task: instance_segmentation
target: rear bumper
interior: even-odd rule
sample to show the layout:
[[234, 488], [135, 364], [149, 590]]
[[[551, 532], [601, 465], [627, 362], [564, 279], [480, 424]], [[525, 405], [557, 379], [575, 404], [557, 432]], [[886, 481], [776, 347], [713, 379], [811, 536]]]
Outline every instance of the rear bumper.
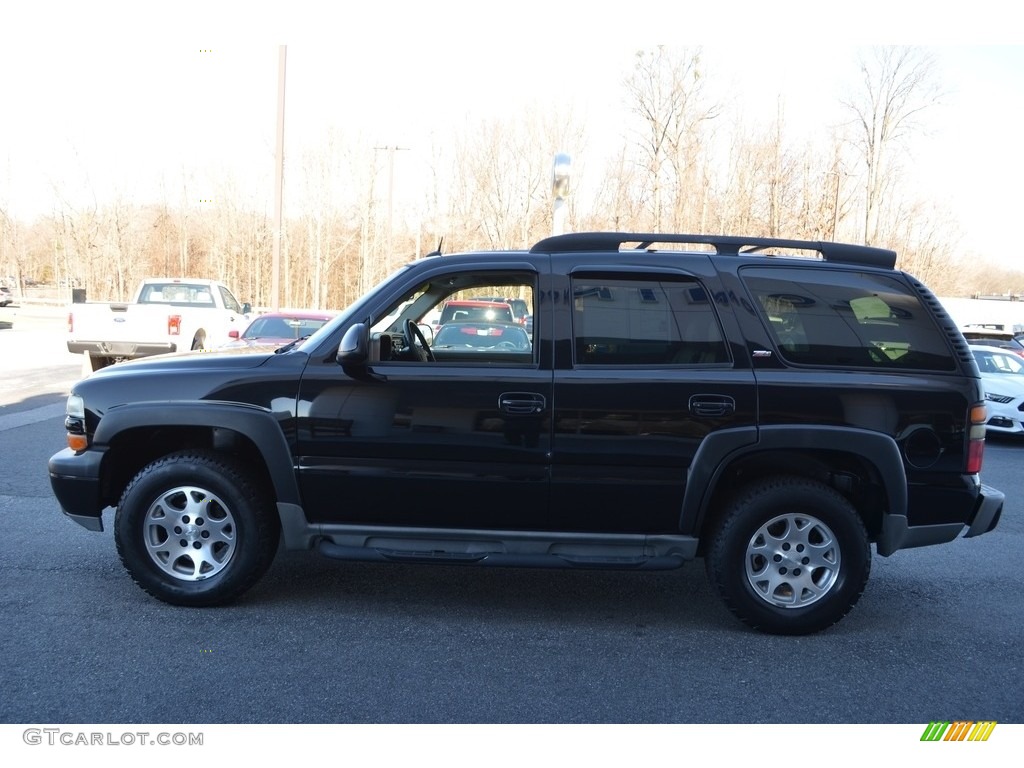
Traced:
[[78, 354], [88, 352], [93, 356], [131, 358], [170, 353], [177, 351], [177, 344], [169, 342], [135, 342], [129, 341], [117, 342], [68, 340], [67, 345], [69, 352]]
[[100, 489], [100, 468], [104, 452], [97, 450], [89, 450], [79, 454], [67, 448], [50, 457], [48, 467], [52, 489], [65, 515], [91, 530], [103, 531], [101, 515], [104, 507]]
[[949, 542], [963, 534], [964, 538], [977, 536], [992, 531], [998, 523], [1005, 501], [1005, 494], [990, 486], [980, 485], [970, 513], [965, 522], [947, 523], [909, 526], [904, 515], [886, 515], [883, 521], [882, 530], [876, 544], [878, 555], [887, 556], [899, 550]]
[[997, 526], [1005, 501], [1005, 494], [993, 487], [982, 485], [977, 504], [970, 521], [968, 531], [964, 534], [964, 538], [977, 536], [992, 531]]

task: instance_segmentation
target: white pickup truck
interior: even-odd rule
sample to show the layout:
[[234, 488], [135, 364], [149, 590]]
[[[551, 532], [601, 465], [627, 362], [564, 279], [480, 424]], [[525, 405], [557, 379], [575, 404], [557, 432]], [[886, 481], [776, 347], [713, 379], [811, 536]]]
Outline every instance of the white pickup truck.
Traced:
[[239, 303], [227, 286], [217, 281], [187, 278], [152, 278], [142, 281], [132, 303], [81, 303], [71, 305], [68, 316], [68, 351], [85, 355], [84, 371], [92, 371], [118, 361], [171, 352], [216, 348], [242, 332], [249, 322], [250, 307]]

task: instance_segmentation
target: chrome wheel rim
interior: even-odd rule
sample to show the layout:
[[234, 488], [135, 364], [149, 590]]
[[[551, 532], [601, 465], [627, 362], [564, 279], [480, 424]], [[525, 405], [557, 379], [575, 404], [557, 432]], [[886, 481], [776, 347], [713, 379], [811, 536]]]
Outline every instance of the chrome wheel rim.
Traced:
[[760, 527], [750, 539], [746, 549], [745, 566], [747, 580], [756, 595], [771, 606], [786, 608], [801, 608], [814, 603], [826, 596], [835, 585], [838, 578], [841, 561], [840, 547], [832, 530], [820, 520], [812, 516], [803, 514], [785, 514], [774, 518]]
[[180, 486], [165, 492], [151, 505], [144, 518], [144, 537], [146, 550], [155, 565], [164, 573], [178, 580], [191, 582], [210, 578], [224, 569], [230, 561], [236, 549], [237, 531], [233, 516], [222, 500], [208, 490], [192, 486]]

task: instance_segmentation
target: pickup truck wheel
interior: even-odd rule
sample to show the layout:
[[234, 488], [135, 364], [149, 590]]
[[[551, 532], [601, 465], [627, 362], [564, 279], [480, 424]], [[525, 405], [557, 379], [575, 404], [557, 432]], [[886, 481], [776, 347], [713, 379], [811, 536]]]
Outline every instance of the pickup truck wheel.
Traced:
[[251, 474], [231, 458], [207, 451], [183, 451], [160, 458], [142, 469], [125, 489], [117, 507], [114, 524], [115, 542], [122, 562], [138, 585], [155, 597], [174, 605], [205, 606], [230, 602], [255, 584], [272, 562], [279, 540], [279, 525], [267, 492], [263, 491]]
[[870, 571], [870, 542], [862, 521], [848, 499], [826, 485], [802, 477], [781, 477], [761, 482], [738, 492], [726, 506], [712, 533], [705, 560], [709, 578], [729, 609], [745, 624], [768, 633], [792, 635], [813, 633], [835, 624], [853, 608], [863, 591]]

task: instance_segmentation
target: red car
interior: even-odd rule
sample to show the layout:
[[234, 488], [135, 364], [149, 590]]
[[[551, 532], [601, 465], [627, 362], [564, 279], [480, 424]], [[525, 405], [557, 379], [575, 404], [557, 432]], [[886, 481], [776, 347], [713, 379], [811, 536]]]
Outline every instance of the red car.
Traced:
[[[255, 318], [244, 331], [231, 341], [224, 344], [221, 349], [262, 346], [278, 347], [310, 335], [331, 320], [337, 313], [322, 311], [312, 311], [299, 310], [264, 313]], [[238, 333], [233, 330], [229, 335]]]

